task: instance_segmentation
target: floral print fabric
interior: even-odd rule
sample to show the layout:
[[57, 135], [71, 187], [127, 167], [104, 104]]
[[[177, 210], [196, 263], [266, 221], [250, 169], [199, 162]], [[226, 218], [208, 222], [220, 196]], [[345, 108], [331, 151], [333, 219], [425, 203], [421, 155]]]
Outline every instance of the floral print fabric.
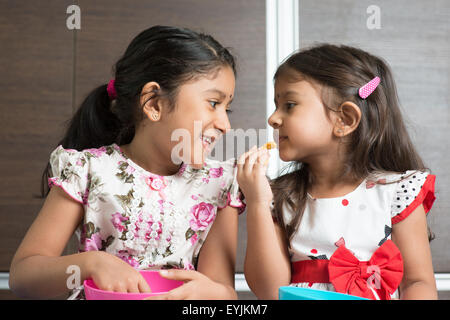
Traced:
[[235, 176], [236, 166], [234, 158], [223, 162], [207, 159], [202, 169], [195, 169], [183, 164], [174, 176], [161, 176], [150, 173], [137, 165], [123, 153], [118, 145], [114, 144], [108, 146], [80, 151], [68, 149], [58, 146], [49, 157], [53, 175], [49, 180], [49, 186], [59, 186], [76, 201], [82, 204], [85, 210], [84, 220], [76, 231], [79, 241], [79, 251], [103, 250], [119, 257], [137, 269], [153, 269], [172, 268], [195, 269], [200, 249], [220, 209], [229, 205], [238, 208], [240, 214], [245, 208]]

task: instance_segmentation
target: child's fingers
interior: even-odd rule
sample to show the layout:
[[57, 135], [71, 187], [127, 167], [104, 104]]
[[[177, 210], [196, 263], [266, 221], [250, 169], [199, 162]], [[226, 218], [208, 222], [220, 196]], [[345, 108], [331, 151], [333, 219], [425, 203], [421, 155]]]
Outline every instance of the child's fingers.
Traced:
[[252, 147], [252, 151], [247, 158], [243, 168], [244, 171], [246, 175], [250, 174], [256, 161], [260, 151], [259, 149], [256, 149], [256, 145], [253, 149]]
[[129, 284], [127, 290], [128, 293], [140, 293], [139, 286], [138, 288], [138, 283], [134, 284]]
[[239, 158], [237, 163], [238, 165], [242, 165], [242, 166], [244, 165], [246, 160], [250, 153], [254, 151], [256, 147], [255, 145], [254, 147], [253, 147], [248, 151], [242, 154]]
[[184, 286], [180, 286], [180, 287], [173, 289], [170, 291], [166, 293], [161, 295], [151, 296], [144, 299], [145, 300], [184, 300], [186, 295], [185, 292]]
[[238, 179], [240, 178], [245, 171], [245, 165], [246, 165], [248, 161], [248, 158], [256, 149], [257, 151], [256, 146], [254, 146], [247, 152], [241, 155], [237, 163], [237, 168], [238, 170], [237, 175]]
[[[269, 159], [266, 159], [266, 153], [268, 156], [268, 151], [265, 147], [260, 147], [253, 153], [249, 156], [248, 161], [248, 166], [246, 169], [246, 173], [249, 174], [253, 171], [256, 170], [261, 170], [263, 165]], [[263, 159], [265, 160], [260, 160]]]
[[257, 161], [257, 165], [263, 167], [268, 165], [268, 161], [270, 157], [269, 151], [266, 149], [262, 149], [260, 153], [259, 154]]
[[258, 158], [254, 166], [254, 170], [258, 170], [260, 172], [265, 173], [267, 169], [270, 156], [268, 150], [264, 148], [265, 149], [261, 149], [259, 153]]
[[143, 280], [140, 280], [138, 284], [139, 292], [144, 293], [148, 293], [152, 292], [150, 287], [148, 283], [144, 280], [146, 279], [141, 279]]
[[160, 273], [161, 276], [167, 279], [183, 281], [185, 282], [193, 280], [198, 279], [203, 276], [202, 274], [193, 270], [174, 269], [170, 270], [161, 270]]

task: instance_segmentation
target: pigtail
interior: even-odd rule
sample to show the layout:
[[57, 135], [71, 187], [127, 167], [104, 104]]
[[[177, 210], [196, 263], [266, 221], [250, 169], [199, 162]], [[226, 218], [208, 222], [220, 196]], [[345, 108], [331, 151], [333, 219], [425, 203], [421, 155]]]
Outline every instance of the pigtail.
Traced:
[[[178, 90], [181, 85], [199, 75], [205, 75], [220, 67], [227, 66], [231, 68], [236, 76], [236, 68], [235, 59], [231, 53], [211, 36], [184, 28], [157, 25], [144, 30], [133, 39], [122, 56], [113, 67], [114, 73], [114, 93], [111, 100], [107, 90], [108, 85], [102, 85], [93, 90], [85, 99], [70, 121], [68, 128], [63, 138], [58, 144], [67, 149], [74, 149], [80, 151], [90, 148], [97, 148], [115, 143], [119, 145], [129, 144], [134, 137], [137, 124], [145, 118], [140, 101], [143, 88], [148, 82], [156, 82], [161, 86], [161, 91], [158, 95], [167, 99], [169, 103], [169, 113], [175, 108], [175, 102]], [[46, 197], [49, 191], [47, 181], [51, 174], [48, 162], [41, 179], [41, 197]]]
[[[88, 94], [84, 101], [71, 119], [63, 138], [57, 143], [66, 149], [74, 149], [80, 151], [91, 148], [96, 148], [116, 142], [121, 132], [122, 125], [118, 118], [113, 113], [111, 109], [111, 101], [107, 91], [107, 84], [98, 87]], [[48, 186], [48, 179], [52, 175], [49, 161], [41, 177], [41, 197], [46, 198], [50, 189]]]
[[85, 99], [71, 120], [63, 139], [59, 143], [65, 148], [75, 149], [80, 151], [84, 149], [92, 148], [96, 148], [116, 142], [116, 139], [120, 131], [121, 124], [119, 120], [113, 113], [110, 108], [111, 102], [106, 89], [107, 85], [101, 85], [92, 91]]

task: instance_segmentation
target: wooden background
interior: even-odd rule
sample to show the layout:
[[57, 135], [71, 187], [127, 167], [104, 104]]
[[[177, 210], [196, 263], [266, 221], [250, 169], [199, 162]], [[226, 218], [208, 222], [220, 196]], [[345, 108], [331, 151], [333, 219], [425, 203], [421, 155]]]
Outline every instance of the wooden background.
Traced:
[[[0, 148], [2, 173], [0, 181], [0, 272], [8, 272], [11, 260], [21, 240], [39, 211], [43, 201], [33, 197], [40, 193], [40, 178], [51, 152], [62, 135], [65, 123], [75, 111], [86, 94], [96, 86], [107, 83], [112, 78], [112, 66], [123, 53], [129, 43], [140, 31], [157, 24], [185, 27], [211, 34], [237, 57], [238, 73], [233, 110], [230, 119], [233, 128], [265, 128], [265, 28], [265, 2], [260, 0], [230, 1], [177, 0], [151, 1], [134, 0], [130, 1], [111, 0], [81, 1], [50, 0], [42, 1], [0, 1], [0, 55], [1, 121], [0, 130], [2, 139]], [[76, 31], [66, 29], [66, 20], [69, 16], [66, 12], [67, 6], [77, 4], [81, 10], [81, 29]], [[237, 263], [237, 272], [243, 272], [243, 258], [245, 247], [245, 215], [241, 216], [239, 259]], [[76, 247], [72, 239], [65, 252], [72, 252]], [[7, 292], [0, 292], [0, 299], [13, 297]]]

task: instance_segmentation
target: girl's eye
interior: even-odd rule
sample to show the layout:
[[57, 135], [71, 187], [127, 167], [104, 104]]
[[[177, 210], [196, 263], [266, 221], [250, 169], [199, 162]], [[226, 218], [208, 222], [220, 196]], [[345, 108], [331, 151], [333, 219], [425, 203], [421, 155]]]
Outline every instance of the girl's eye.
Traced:
[[219, 102], [213, 101], [209, 101], [209, 102], [214, 109], [215, 109], [215, 107], [218, 103]]
[[289, 102], [285, 104], [285, 105], [288, 110], [295, 106], [297, 104], [295, 103]]
[[227, 114], [228, 113], [232, 113], [233, 111], [230, 109], [226, 109]]

